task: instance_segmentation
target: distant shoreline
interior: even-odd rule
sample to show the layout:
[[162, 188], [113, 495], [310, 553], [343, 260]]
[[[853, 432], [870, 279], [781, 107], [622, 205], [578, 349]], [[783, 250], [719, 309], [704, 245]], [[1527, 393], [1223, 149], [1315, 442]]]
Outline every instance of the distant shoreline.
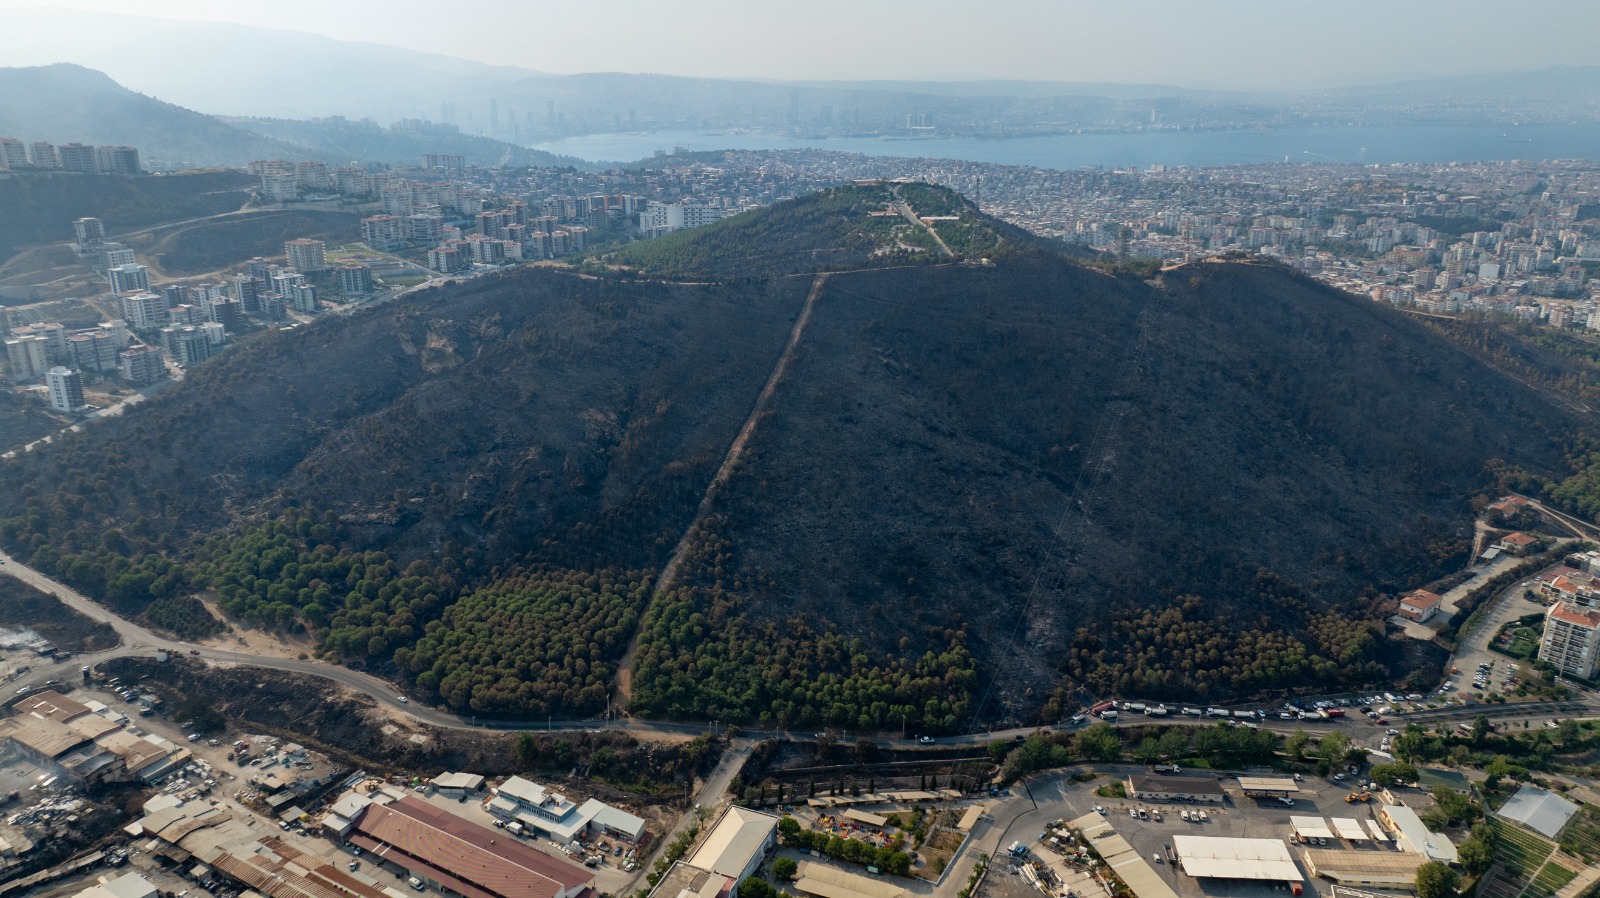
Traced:
[[648, 160], [660, 152], [670, 156], [676, 147], [692, 152], [720, 150], [823, 150], [878, 156], [900, 156], [1061, 169], [1163, 165], [1197, 167], [1292, 162], [1364, 164], [1478, 162], [1526, 159], [1533, 150], [1539, 160], [1600, 159], [1600, 123], [1508, 127], [1504, 123], [1475, 125], [1400, 125], [1209, 130], [1169, 130], [982, 137], [805, 137], [747, 132], [685, 130], [596, 134], [531, 144], [533, 148], [596, 162], [621, 159]]

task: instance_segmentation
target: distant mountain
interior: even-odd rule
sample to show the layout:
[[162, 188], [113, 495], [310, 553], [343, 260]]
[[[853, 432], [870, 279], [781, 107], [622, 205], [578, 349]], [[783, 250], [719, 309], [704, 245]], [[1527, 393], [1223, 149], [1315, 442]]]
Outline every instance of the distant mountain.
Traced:
[[31, 68], [0, 68], [0, 134], [24, 139], [136, 146], [146, 161], [208, 165], [241, 166], [255, 159], [316, 160], [331, 163], [417, 164], [424, 152], [463, 154], [469, 163], [488, 167], [535, 165], [587, 165], [581, 161], [486, 138], [454, 134], [422, 135], [344, 119], [311, 121], [244, 119], [228, 122], [128, 90], [101, 72], [65, 63]]
[[568, 166], [584, 169], [594, 169], [594, 163], [488, 138], [456, 133], [420, 133], [397, 127], [381, 127], [374, 122], [335, 117], [306, 120], [229, 117], [222, 120], [237, 127], [261, 134], [281, 143], [295, 147], [299, 152], [334, 160], [416, 165], [424, 153], [460, 154], [468, 164], [485, 167]]
[[[10, 8], [0, 35], [0, 58], [15, 64], [72, 62], [100, 69], [135, 89], [211, 114], [301, 119], [341, 116], [387, 125], [406, 118], [454, 123], [465, 133], [526, 145], [574, 134], [673, 129], [754, 129], [818, 135], [906, 134], [909, 122], [929, 122], [941, 135], [997, 137], [1063, 133], [1083, 129], [1138, 130], [1155, 118], [1166, 127], [1225, 128], [1465, 122], [1562, 122], [1599, 117], [1600, 87], [1587, 71], [1570, 69], [1411, 81], [1388, 85], [1297, 92], [1195, 90], [1166, 85], [967, 79], [944, 80], [774, 81], [605, 72], [558, 75], [298, 32], [210, 22], [186, 22], [81, 10]], [[73, 34], [73, 59], [42, 58], [40, 47], [60, 44], [35, 39], [35, 35]]]
[[[42, 451], [0, 464], [0, 542], [121, 608], [174, 628], [215, 629], [189, 592], [211, 586], [228, 612], [263, 626], [308, 628], [328, 656], [395, 675], [458, 710], [503, 715], [593, 713], [622, 682], [636, 713], [812, 727], [951, 729], [976, 717], [1036, 716], [1058, 685], [1152, 696], [1216, 697], [1399, 678], [1422, 659], [1385, 636], [1394, 593], [1459, 564], [1471, 547], [1471, 495], [1494, 488], [1491, 460], [1546, 474], [1565, 470], [1565, 446], [1596, 421], [1481, 363], [1400, 312], [1266, 265], [1221, 261], [1132, 276], [1087, 269], [936, 187], [841, 187], [598, 260], [634, 270], [528, 268], [426, 292], [404, 302], [262, 338], [196, 369], [164, 396]], [[936, 221], [936, 235], [891, 208], [896, 197]]]
[[257, 158], [307, 158], [293, 147], [226, 124], [212, 117], [128, 90], [100, 72], [67, 63], [30, 68], [0, 68], [0, 134], [30, 141], [43, 139], [56, 144], [73, 143], [129, 145], [139, 148], [143, 159], [210, 165], [241, 165]]
[[[467, 60], [374, 44], [346, 41], [285, 29], [270, 29], [216, 22], [192, 22], [78, 9], [8, 8], [5, 28], [0, 30], [0, 57], [13, 65], [39, 65], [62, 61], [93, 67], [138, 90], [214, 114], [306, 118], [334, 115], [380, 115], [384, 122], [423, 115], [439, 118], [434, 98], [467, 91], [472, 86], [539, 75], [520, 68], [489, 66]], [[71, 59], [42, 58], [33, 34], [72, 34], [75, 57]]]

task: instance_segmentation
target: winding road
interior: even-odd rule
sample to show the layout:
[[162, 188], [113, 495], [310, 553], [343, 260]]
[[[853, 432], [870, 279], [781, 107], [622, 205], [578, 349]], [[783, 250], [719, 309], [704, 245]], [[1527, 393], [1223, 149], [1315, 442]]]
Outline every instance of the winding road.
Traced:
[[[190, 643], [164, 636], [109, 610], [66, 585], [0, 552], [0, 572], [54, 597], [89, 619], [111, 626], [122, 642], [117, 648], [77, 656], [67, 662], [39, 665], [14, 683], [25, 689], [44, 685], [48, 679], [71, 679], [79, 665], [94, 664], [121, 657], [154, 657], [159, 651], [213, 663], [287, 672], [325, 679], [368, 697], [394, 714], [408, 716], [420, 723], [442, 728], [541, 731], [623, 730], [641, 739], [693, 736], [710, 732], [714, 727], [704, 722], [681, 723], [623, 718], [492, 720], [469, 718], [410, 700], [395, 684], [376, 676], [331, 663], [251, 654]], [[1421, 713], [1405, 718], [1430, 723], [1447, 719], [1469, 719], [1485, 713], [1494, 721], [1534, 721], [1558, 713], [1587, 719], [1600, 716], [1600, 705], [1591, 693], [1585, 693], [1581, 701], [1524, 705], [1476, 706]], [[1362, 718], [1325, 721], [1262, 720], [1262, 727], [1289, 732], [1302, 728], [1314, 736], [1341, 730], [1358, 742], [1381, 732]], [[917, 738], [882, 738], [849, 732], [801, 733], [783, 730], [743, 730], [746, 738], [805, 741], [825, 736], [851, 742], [859, 735], [889, 749], [917, 747]], [[1019, 739], [1037, 730], [1033, 726], [940, 738], [936, 744], [941, 748], [985, 746], [996, 739]], [[1173, 717], [1154, 721], [1140, 716], [1117, 721], [1119, 728], [1157, 723], [1206, 727], [1215, 721], [1204, 718]]]

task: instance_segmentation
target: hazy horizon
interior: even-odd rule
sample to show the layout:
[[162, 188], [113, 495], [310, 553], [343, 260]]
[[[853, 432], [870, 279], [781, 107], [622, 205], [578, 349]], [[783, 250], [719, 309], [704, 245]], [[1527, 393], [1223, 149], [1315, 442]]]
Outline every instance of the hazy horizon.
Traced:
[[[294, 31], [548, 73], [635, 72], [693, 77], [801, 81], [894, 80], [1015, 80], [1168, 85], [1196, 89], [1247, 90], [1319, 89], [1419, 78], [1482, 74], [1600, 63], [1591, 36], [1600, 32], [1600, 4], [1578, 0], [1530, 0], [1514, 13], [1528, 28], [1489, 27], [1507, 18], [1504, 5], [1475, 0], [1323, 4], [1234, 0], [1224, 8], [1203, 7], [1181, 0], [1153, 0], [1116, 6], [1044, 0], [1003, 0], [979, 13], [952, 0], [884, 0], [869, 7], [840, 0], [815, 0], [804, 7], [756, 7], [731, 0], [683, 0], [675, 4], [617, 0], [601, 13], [565, 5], [536, 7], [510, 0], [479, 0], [471, 17], [442, 17], [434, 4], [411, 0], [329, 4], [295, 0], [75, 0], [69, 3], [0, 0], [0, 17], [31, 10], [82, 10], [183, 21], [220, 22]], [[92, 66], [79, 33], [33, 34], [6, 49], [8, 66], [68, 61]]]

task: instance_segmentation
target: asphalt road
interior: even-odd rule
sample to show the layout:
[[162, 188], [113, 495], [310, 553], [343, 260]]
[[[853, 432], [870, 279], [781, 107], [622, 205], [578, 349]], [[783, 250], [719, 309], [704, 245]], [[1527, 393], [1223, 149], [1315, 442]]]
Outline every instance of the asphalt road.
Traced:
[[[82, 664], [95, 664], [118, 657], [152, 657], [160, 651], [210, 662], [308, 675], [325, 679], [367, 696], [393, 713], [407, 715], [422, 723], [443, 728], [533, 731], [620, 729], [645, 739], [654, 736], [691, 736], [709, 732], [712, 727], [703, 722], [680, 723], [634, 719], [570, 719], [478, 720], [409, 700], [393, 683], [375, 676], [326, 662], [256, 655], [192, 644], [167, 637], [118, 615], [76, 591], [0, 551], [0, 572], [54, 597], [90, 619], [111, 626], [122, 641], [117, 648], [73, 658], [70, 662], [38, 665], [16, 684], [22, 688], [44, 684], [48, 678], [70, 680]], [[1493, 720], [1532, 720], [1559, 712], [1563, 716], [1594, 717], [1597, 710], [1592, 696], [1585, 696], [1585, 701], [1554, 706], [1534, 705], [1475, 706], [1399, 717], [1393, 725], [1400, 726], [1409, 718], [1425, 722], [1488, 715]], [[1363, 716], [1341, 720], [1286, 721], [1270, 718], [1260, 723], [1264, 728], [1289, 732], [1302, 728], [1313, 735], [1342, 730], [1358, 743], [1373, 735], [1375, 729]], [[997, 739], [1017, 739], [1037, 730], [1033, 726], [939, 738], [937, 747], [982, 747]], [[1180, 716], [1155, 720], [1139, 716], [1116, 722], [1121, 727], [1162, 723], [1174, 725], [1206, 726], [1215, 721]], [[830, 737], [852, 743], [860, 734], [884, 748], [916, 747], [916, 739], [880, 738], [846, 731], [829, 733]], [[742, 736], [753, 739], [777, 738], [804, 741], [822, 734], [772, 730], [744, 730]]]

